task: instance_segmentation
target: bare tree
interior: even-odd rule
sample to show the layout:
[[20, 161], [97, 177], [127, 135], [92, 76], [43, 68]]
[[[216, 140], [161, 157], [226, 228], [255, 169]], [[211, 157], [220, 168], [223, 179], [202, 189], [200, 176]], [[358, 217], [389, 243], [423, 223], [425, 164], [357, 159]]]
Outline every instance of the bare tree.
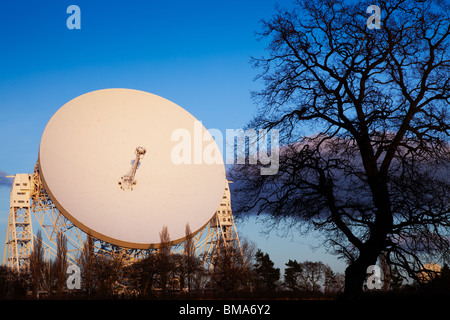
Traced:
[[33, 250], [30, 255], [29, 262], [30, 260], [30, 270], [31, 278], [33, 293], [36, 298], [39, 298], [39, 292], [44, 272], [43, 273], [44, 263], [44, 251], [41, 232], [42, 231], [38, 230], [34, 243]]
[[54, 260], [52, 260], [44, 259], [42, 267], [42, 279], [41, 279], [39, 287], [41, 292], [45, 292], [47, 294], [46, 295], [50, 296], [54, 295], [58, 288], [57, 286], [58, 282], [58, 279], [56, 269], [56, 264]]
[[317, 292], [321, 291], [323, 286], [325, 282], [325, 276], [328, 269], [326, 265], [321, 262], [316, 262], [306, 261], [301, 263], [301, 267], [302, 271], [300, 274], [300, 282], [303, 289], [307, 291]]
[[170, 235], [167, 226], [164, 226], [160, 234], [160, 246], [157, 252], [157, 260], [158, 282], [158, 286], [162, 291], [163, 295], [167, 294], [167, 290], [170, 280], [170, 274], [172, 271], [174, 266], [173, 262], [171, 258], [171, 250]]
[[57, 251], [56, 258], [54, 263], [54, 267], [53, 267], [56, 278], [56, 284], [58, 296], [62, 294], [64, 287], [66, 283], [66, 271], [68, 266], [67, 257], [67, 239], [63, 233], [59, 233], [57, 239]]
[[307, 261], [299, 263], [300, 262], [290, 260], [286, 265], [285, 273], [284, 277], [286, 286], [292, 290], [296, 290], [319, 293], [319, 292], [328, 293], [338, 291], [338, 283], [339, 279], [337, 275], [333, 273], [332, 269], [328, 265], [321, 262], [315, 262]]
[[78, 259], [79, 264], [80, 262], [82, 282], [85, 290], [88, 296], [94, 293], [94, 286], [95, 280], [94, 282], [95, 262], [94, 241], [92, 237], [88, 236], [86, 240], [83, 245], [83, 249]]
[[96, 294], [100, 297], [109, 297], [113, 296], [118, 293], [119, 287], [118, 285], [119, 281], [123, 279], [124, 265], [124, 255], [122, 250], [118, 250], [118, 252], [108, 252], [96, 253], [94, 261], [94, 268], [93, 279], [95, 283]]
[[[195, 276], [196, 273], [201, 273], [202, 265], [200, 260], [197, 256], [195, 252], [195, 246], [192, 233], [189, 224], [186, 224], [186, 228], [185, 232], [186, 238], [184, 242], [183, 266], [185, 276], [187, 284], [187, 289], [190, 293], [194, 286], [196, 277]], [[180, 288], [184, 288], [184, 279], [180, 284]]]
[[215, 245], [214, 251], [211, 257], [211, 261], [208, 272], [209, 274], [212, 289], [214, 289], [217, 294], [226, 296], [239, 291], [249, 291], [250, 287], [249, 288], [252, 273], [250, 261], [246, 261], [245, 258], [250, 256], [243, 249], [248, 250], [246, 249], [252, 250], [251, 246], [247, 246], [247, 245], [239, 247], [237, 241], [233, 241], [227, 242], [220, 238]]
[[235, 165], [231, 173], [235, 195], [236, 214], [240, 215], [253, 212], [269, 214], [271, 225], [285, 220], [307, 232], [311, 227], [323, 233], [329, 248], [350, 262], [345, 274], [345, 294], [352, 296], [361, 293], [367, 267], [375, 264], [381, 252], [385, 252], [387, 263], [397, 266], [414, 278], [424, 254], [440, 254], [448, 256], [450, 216], [449, 138], [450, 64], [450, 41], [449, 4], [443, 1], [382, 0], [377, 3], [382, 11], [382, 29], [370, 29], [366, 25], [370, 1], [351, 3], [342, 0], [298, 0], [292, 10], [279, 9], [272, 19], [263, 22], [262, 38], [270, 40], [267, 57], [254, 59], [256, 67], [262, 69], [261, 77], [266, 87], [253, 95], [261, 108], [249, 127], [281, 130], [280, 167], [277, 175], [259, 175], [259, 168], [253, 165]]
[[28, 276], [21, 275], [15, 270], [6, 266], [0, 266], [0, 299], [5, 300], [5, 299], [18, 298], [23, 299], [26, 295], [29, 280]]
[[325, 282], [324, 280], [323, 291], [326, 294], [335, 294], [342, 293], [344, 290], [344, 286], [345, 278], [343, 273], [336, 273], [332, 270], [330, 266], [326, 265], [324, 272]]
[[138, 260], [126, 268], [126, 273], [127, 281], [130, 286], [131, 291], [137, 296], [144, 297], [153, 297], [154, 293], [153, 290], [155, 285], [158, 272], [157, 265], [157, 256], [154, 249], [148, 249], [144, 251], [145, 256], [143, 258]]

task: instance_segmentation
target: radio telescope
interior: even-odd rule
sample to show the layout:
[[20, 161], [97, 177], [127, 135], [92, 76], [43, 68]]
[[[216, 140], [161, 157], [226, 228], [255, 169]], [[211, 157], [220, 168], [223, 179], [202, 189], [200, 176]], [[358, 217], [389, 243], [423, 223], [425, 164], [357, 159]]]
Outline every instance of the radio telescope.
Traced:
[[[221, 237], [228, 242], [238, 240], [231, 211], [229, 189], [223, 161], [220, 150], [207, 130], [187, 111], [164, 98], [142, 91], [127, 89], [105, 89], [84, 94], [66, 103], [52, 116], [42, 135], [38, 158], [33, 174], [15, 174], [11, 195], [11, 203], [4, 259], [4, 263], [18, 270], [26, 268], [33, 243], [31, 216], [32, 210], [49, 241], [54, 243], [56, 235], [64, 232], [78, 251], [82, 246], [83, 234], [123, 248], [146, 249], [161, 247], [159, 233], [165, 226], [170, 231], [171, 245], [181, 243], [186, 238], [185, 227], [189, 225], [203, 251], [213, 251], [212, 244]], [[182, 163], [173, 159], [174, 148], [179, 142], [174, 137], [174, 133], [182, 131], [189, 140], [184, 145], [189, 147], [181, 151], [194, 156], [204, 154], [206, 146], [215, 156], [213, 161], [189, 161]], [[200, 239], [206, 231], [206, 239]]]

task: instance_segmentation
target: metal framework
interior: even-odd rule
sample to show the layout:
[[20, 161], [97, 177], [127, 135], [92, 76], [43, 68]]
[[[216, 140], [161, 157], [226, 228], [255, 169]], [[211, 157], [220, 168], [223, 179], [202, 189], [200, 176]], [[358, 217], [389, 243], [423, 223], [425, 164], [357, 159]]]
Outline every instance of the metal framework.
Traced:
[[[41, 181], [39, 171], [39, 166], [37, 163], [33, 174], [15, 174], [11, 192], [10, 209], [8, 226], [3, 264], [20, 272], [26, 270], [29, 265], [29, 256], [33, 248], [33, 242], [38, 234], [33, 234], [31, 213], [32, 211], [44, 235], [42, 240], [46, 257], [56, 256], [58, 236], [64, 235], [67, 240], [67, 258], [69, 263], [78, 265], [78, 258], [87, 239], [87, 235], [73, 224], [63, 215], [59, 211], [48, 195]], [[192, 238], [196, 255], [202, 257], [204, 266], [213, 265], [215, 259], [223, 248], [235, 248], [242, 255], [239, 239], [231, 209], [231, 199], [228, 181], [227, 181], [224, 194], [220, 205], [213, 217], [206, 226]], [[145, 256], [145, 250], [132, 250], [111, 245], [102, 241], [95, 241], [95, 249], [98, 253], [102, 251], [111, 253], [114, 246], [116, 252], [127, 255], [126, 260], [130, 262]], [[183, 254], [184, 248], [183, 243], [171, 248], [171, 253]]]
[[[202, 230], [196, 238], [195, 245], [197, 254], [203, 257], [203, 265], [208, 264], [213, 264], [216, 257], [220, 254], [220, 250], [235, 248], [242, 257], [242, 249], [232, 213], [231, 204], [231, 196], [229, 188], [229, 181], [227, 181], [225, 191], [220, 205], [212, 219], [209, 222], [206, 228]], [[206, 232], [206, 236], [202, 234]]]
[[78, 253], [82, 250], [84, 241], [86, 241], [86, 234], [76, 227], [63, 215], [59, 211], [48, 195], [41, 181], [39, 171], [39, 166], [37, 163], [35, 169], [31, 177], [31, 181], [33, 182], [33, 187], [31, 195], [32, 205], [32, 210], [39, 225], [44, 234], [43, 244], [47, 257], [56, 255], [58, 237], [63, 234], [67, 241], [67, 258], [70, 263], [77, 264]]
[[29, 267], [29, 256], [33, 247], [33, 236], [31, 214], [31, 189], [32, 191], [31, 177], [27, 174], [16, 174], [14, 178], [10, 196], [10, 206], [8, 223], [3, 263], [15, 271], [20, 271]]

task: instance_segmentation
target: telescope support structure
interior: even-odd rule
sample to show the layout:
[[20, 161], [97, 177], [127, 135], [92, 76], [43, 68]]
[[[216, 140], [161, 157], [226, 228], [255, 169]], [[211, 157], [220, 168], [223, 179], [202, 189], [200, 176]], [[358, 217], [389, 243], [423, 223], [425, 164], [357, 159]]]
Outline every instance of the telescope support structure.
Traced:
[[[33, 234], [32, 219], [32, 211], [44, 235], [42, 243], [46, 258], [56, 257], [58, 238], [61, 234], [66, 238], [68, 246], [67, 257], [69, 263], [78, 265], [78, 258], [87, 240], [87, 235], [70, 222], [65, 216], [61, 214], [46, 192], [39, 174], [39, 167], [37, 163], [33, 174], [16, 174], [12, 185], [11, 192], [9, 218], [3, 262], [4, 265], [18, 272], [28, 271], [30, 261], [30, 257], [37, 234]], [[214, 267], [214, 262], [219, 255], [221, 250], [233, 250], [242, 256], [241, 247], [231, 208], [231, 198], [228, 181], [227, 181], [223, 197], [218, 209], [205, 228], [192, 237], [195, 253], [202, 258], [204, 266], [210, 268]], [[141, 253], [142, 249], [131, 250], [127, 248], [122, 248], [121, 253], [130, 255], [126, 260], [131, 262], [143, 256]], [[184, 248], [182, 243], [171, 249], [172, 253], [183, 254]], [[100, 240], [100, 248], [95, 248], [97, 252], [104, 250], [107, 245]]]

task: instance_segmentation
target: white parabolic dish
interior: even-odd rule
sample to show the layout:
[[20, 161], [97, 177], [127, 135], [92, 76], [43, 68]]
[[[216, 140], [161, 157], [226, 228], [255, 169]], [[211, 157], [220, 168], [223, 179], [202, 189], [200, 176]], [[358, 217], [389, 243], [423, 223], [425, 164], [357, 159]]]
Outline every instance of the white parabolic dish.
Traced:
[[[172, 244], [185, 240], [185, 228], [187, 223], [194, 233], [202, 229], [212, 217], [220, 204], [225, 188], [225, 170], [220, 150], [206, 129], [201, 124], [202, 138], [210, 141], [203, 144], [202, 148], [213, 146], [220, 159], [213, 164], [203, 162], [199, 164], [189, 163], [178, 164], [172, 160], [173, 148], [180, 143], [172, 138], [173, 133], [181, 129], [190, 133], [192, 150], [194, 150], [194, 134], [199, 122], [183, 108], [161, 97], [142, 91], [127, 89], [105, 89], [84, 94], [68, 102], [55, 113], [46, 126], [41, 141], [39, 152], [39, 165], [41, 178], [48, 194], [57, 207], [72, 223], [91, 236], [121, 246], [140, 249], [160, 247], [160, 231], [167, 226]], [[132, 190], [123, 190], [120, 186], [121, 177], [129, 173], [135, 160], [137, 146], [147, 149], [145, 155], [139, 162], [134, 178], [136, 182]]]

